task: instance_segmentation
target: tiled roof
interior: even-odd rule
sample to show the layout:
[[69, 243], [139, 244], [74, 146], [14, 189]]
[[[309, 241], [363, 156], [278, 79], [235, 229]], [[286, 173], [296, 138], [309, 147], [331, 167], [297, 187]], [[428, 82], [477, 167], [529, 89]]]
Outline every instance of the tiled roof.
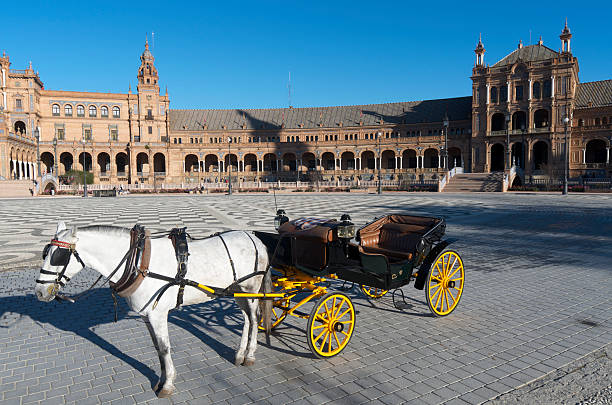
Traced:
[[599, 81], [580, 83], [578, 86], [575, 102], [575, 108], [585, 108], [589, 107], [589, 101], [592, 107], [612, 106], [612, 80], [602, 80], [604, 81]]
[[543, 45], [538, 44], [534, 45], [525, 46], [514, 51], [493, 65], [493, 67], [499, 67], [516, 63], [519, 59], [524, 62], [536, 62], [551, 59], [559, 56], [559, 53]]
[[170, 131], [182, 130], [201, 131], [206, 124], [208, 130], [222, 130], [224, 125], [228, 130], [235, 129], [242, 129], [244, 124], [249, 129], [280, 129], [284, 123], [285, 129], [310, 128], [317, 128], [321, 126], [327, 128], [338, 128], [341, 122], [343, 127], [352, 127], [359, 126], [359, 121], [363, 122], [363, 126], [372, 125], [379, 125], [381, 119], [388, 124], [407, 124], [437, 122], [441, 122], [446, 112], [450, 120], [469, 120], [471, 116], [471, 97], [444, 99], [367, 105], [301, 108], [245, 109], [220, 110], [216, 109], [186, 110], [170, 110]]

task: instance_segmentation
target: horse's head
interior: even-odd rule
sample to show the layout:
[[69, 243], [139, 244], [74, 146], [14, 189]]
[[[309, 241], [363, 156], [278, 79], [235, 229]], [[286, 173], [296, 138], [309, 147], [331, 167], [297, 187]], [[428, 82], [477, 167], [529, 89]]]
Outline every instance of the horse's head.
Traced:
[[64, 285], [77, 273], [82, 269], [82, 264], [77, 260], [71, 259], [76, 252], [76, 246], [77, 238], [74, 230], [66, 228], [64, 222], [60, 221], [57, 226], [56, 234], [50, 243], [46, 245], [43, 251], [42, 256], [44, 260], [36, 284], [35, 291], [37, 298], [41, 301], [49, 302], [54, 299]]

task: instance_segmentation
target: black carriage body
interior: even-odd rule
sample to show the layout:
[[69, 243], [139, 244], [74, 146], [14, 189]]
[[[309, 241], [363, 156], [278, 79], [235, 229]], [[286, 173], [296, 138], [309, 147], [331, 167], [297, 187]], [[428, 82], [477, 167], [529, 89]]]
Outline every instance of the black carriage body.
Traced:
[[358, 230], [356, 242], [344, 241], [338, 238], [336, 228], [339, 223], [334, 221], [325, 223], [306, 229], [298, 229], [291, 221], [279, 227], [279, 233], [272, 233], [256, 231], [255, 235], [261, 239], [267, 247], [272, 266], [280, 270], [284, 268], [293, 267], [310, 275], [320, 277], [335, 274], [339, 279], [386, 290], [402, 287], [410, 282], [415, 269], [422, 268], [414, 287], [422, 289], [431, 263], [435, 257], [448, 243], [441, 240], [445, 232], [445, 222], [443, 218], [413, 216], [394, 214], [375, 219]]

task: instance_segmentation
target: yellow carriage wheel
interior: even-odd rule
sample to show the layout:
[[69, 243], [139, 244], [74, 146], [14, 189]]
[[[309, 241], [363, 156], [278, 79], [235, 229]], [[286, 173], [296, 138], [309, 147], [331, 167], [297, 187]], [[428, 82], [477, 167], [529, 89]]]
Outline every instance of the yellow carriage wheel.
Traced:
[[308, 323], [307, 334], [309, 346], [314, 355], [320, 358], [330, 358], [340, 353], [348, 344], [353, 333], [355, 325], [355, 310], [350, 298], [341, 293], [330, 293], [326, 294], [316, 303], [311, 312]]
[[442, 253], [437, 257], [430, 270], [426, 285], [425, 291], [427, 302], [432, 313], [437, 316], [445, 316], [451, 313], [456, 307], [462, 295], [465, 277], [463, 263], [458, 253], [450, 250]]
[[374, 299], [378, 299], [382, 297], [386, 294], [387, 294], [388, 290], [381, 289], [367, 286], [363, 285], [360, 285], [361, 291], [367, 296]]
[[[288, 310], [290, 303], [290, 299], [286, 298], [283, 298], [278, 300], [274, 300], [272, 309], [271, 320], [271, 329], [273, 329], [280, 325], [287, 316]], [[265, 328], [263, 324], [263, 315], [261, 315], [259, 320], [258, 327], [259, 330], [265, 331]]]

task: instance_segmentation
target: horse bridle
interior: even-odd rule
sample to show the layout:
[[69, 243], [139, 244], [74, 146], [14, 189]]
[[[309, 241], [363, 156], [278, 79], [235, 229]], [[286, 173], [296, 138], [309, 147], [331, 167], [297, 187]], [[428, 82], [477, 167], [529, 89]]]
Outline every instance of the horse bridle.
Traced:
[[[70, 277], [65, 275], [66, 270], [72, 256], [74, 255], [83, 268], [87, 267], [76, 250], [76, 246], [75, 243], [70, 243], [62, 241], [53, 238], [50, 243], [45, 246], [42, 256], [43, 260], [47, 257], [49, 249], [53, 246], [57, 246], [57, 250], [53, 252], [51, 259], [53, 266], [63, 266], [60, 272], [41, 269], [40, 274], [53, 275], [57, 277], [53, 280], [45, 280], [37, 279], [35, 283], [42, 284], [53, 284], [58, 287], [54, 287], [57, 291], [60, 287], [64, 287], [66, 282], [70, 281]], [[62, 254], [60, 257], [59, 262], [53, 263], [54, 256], [61, 252]], [[68, 252], [63, 252], [65, 250]]]
[[[45, 259], [51, 246], [57, 246], [51, 257], [51, 266], [63, 266], [61, 272], [52, 271], [41, 269], [40, 274], [55, 275], [56, 279], [46, 280], [37, 279], [35, 283], [42, 284], [52, 284], [49, 293], [54, 295], [57, 300], [74, 302], [78, 299], [89, 294], [104, 276], [100, 275], [89, 288], [71, 297], [65, 296], [59, 293], [59, 289], [64, 286], [71, 279], [65, 273], [72, 256], [76, 258], [81, 265], [83, 269], [87, 267], [76, 250], [76, 244], [58, 240], [53, 238], [50, 243], [45, 246], [42, 255], [43, 259]], [[139, 248], [136, 244], [130, 247], [119, 263], [111, 273], [106, 278], [100, 286], [108, 283], [130, 256]], [[58, 258], [54, 264], [54, 256], [59, 252], [63, 253]]]

